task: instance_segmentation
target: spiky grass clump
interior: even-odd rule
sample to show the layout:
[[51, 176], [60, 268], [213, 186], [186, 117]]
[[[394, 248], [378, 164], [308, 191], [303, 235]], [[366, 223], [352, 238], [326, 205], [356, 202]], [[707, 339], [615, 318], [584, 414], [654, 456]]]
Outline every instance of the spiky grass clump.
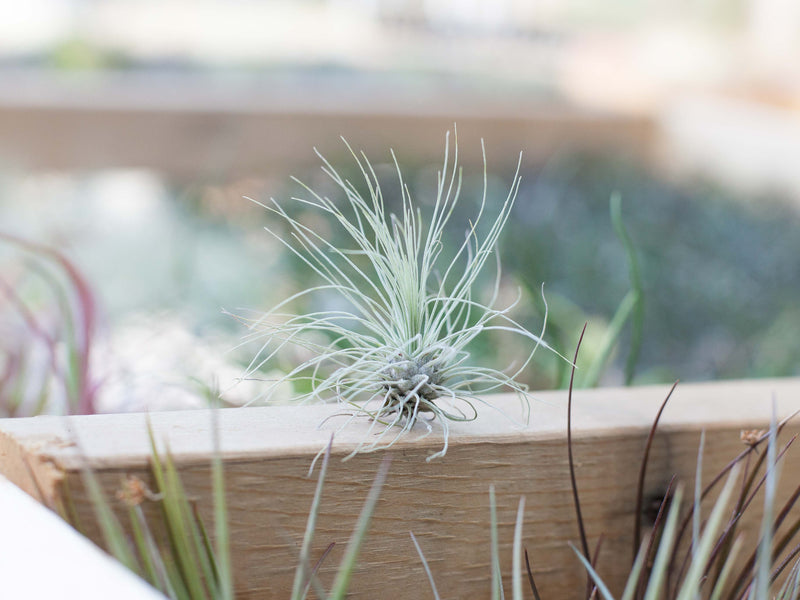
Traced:
[[[292, 199], [342, 228], [351, 247], [340, 247], [289, 214], [273, 199], [265, 208], [284, 220], [289, 236], [267, 229], [321, 279], [321, 285], [296, 293], [251, 324], [253, 338], [261, 339], [262, 346], [248, 369], [250, 375], [276, 356], [286, 344], [296, 344], [314, 355], [273, 384], [264, 396], [268, 399], [272, 390], [286, 381], [310, 380], [311, 390], [301, 400], [334, 398], [354, 409], [351, 417], [368, 416], [373, 420], [367, 437], [353, 453], [388, 447], [421, 421], [430, 433], [434, 419], [442, 425], [444, 447], [427, 460], [446, 454], [450, 422], [475, 420], [482, 394], [504, 388], [520, 393], [527, 413], [527, 387], [514, 380], [530, 361], [544, 334], [534, 335], [508, 316], [515, 303], [502, 309], [494, 308], [500, 281], [499, 259], [493, 294], [485, 303], [472, 295], [479, 275], [497, 248], [498, 238], [508, 219], [520, 186], [519, 165], [507, 196], [494, 220], [487, 224], [486, 165], [484, 150], [484, 190], [478, 214], [468, 225], [464, 242], [446, 257], [443, 234], [457, 204], [461, 186], [456, 143], [451, 157], [447, 135], [443, 169], [438, 173], [437, 194], [431, 215], [424, 215], [413, 203], [396, 158], [392, 153], [402, 199], [400, 215], [388, 214], [376, 172], [362, 151], [359, 155], [345, 142], [363, 178], [366, 196], [319, 154], [326, 174], [345, 197], [339, 204], [299, 182], [310, 196]], [[502, 331], [528, 338], [533, 345], [527, 358], [504, 371], [470, 364], [469, 346], [477, 337], [491, 331]], [[348, 308], [296, 316], [281, 312], [290, 304], [305, 295], [331, 292], [345, 300]]]

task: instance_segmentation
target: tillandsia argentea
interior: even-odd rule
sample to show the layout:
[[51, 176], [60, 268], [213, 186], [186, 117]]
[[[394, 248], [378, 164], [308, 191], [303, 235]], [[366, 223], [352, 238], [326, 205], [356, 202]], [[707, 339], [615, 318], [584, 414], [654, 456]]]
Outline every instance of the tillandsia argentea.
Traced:
[[[345, 142], [363, 178], [364, 195], [351, 181], [345, 178], [318, 152], [324, 171], [345, 199], [337, 201], [321, 195], [297, 180], [308, 196], [293, 198], [307, 209], [324, 215], [344, 231], [349, 248], [333, 244], [325, 235], [287, 213], [273, 198], [269, 204], [259, 204], [285, 221], [288, 236], [266, 228], [320, 278], [320, 284], [295, 294], [250, 324], [252, 338], [260, 339], [261, 347], [248, 368], [248, 375], [260, 369], [288, 344], [296, 344], [312, 355], [270, 386], [261, 399], [268, 400], [278, 385], [305, 379], [311, 390], [298, 399], [333, 399], [354, 409], [349, 417], [368, 416], [372, 421], [367, 436], [352, 454], [388, 447], [421, 422], [430, 434], [434, 420], [442, 425], [444, 444], [428, 461], [447, 453], [450, 421], [473, 421], [477, 416], [476, 405], [485, 403], [482, 394], [504, 388], [518, 392], [528, 415], [527, 387], [515, 379], [531, 360], [545, 333], [532, 334], [508, 315], [516, 303], [501, 309], [494, 308], [500, 285], [499, 257], [492, 297], [485, 303], [474, 297], [473, 288], [489, 257], [496, 254], [497, 242], [519, 191], [521, 155], [509, 193], [493, 222], [486, 223], [486, 161], [484, 148], [483, 195], [478, 213], [468, 225], [464, 241], [445, 259], [443, 233], [458, 202], [462, 178], [456, 142], [451, 157], [448, 131], [443, 167], [438, 176], [433, 213], [425, 216], [413, 202], [393, 151], [392, 156], [402, 199], [400, 215], [387, 213], [377, 174], [363, 152], [357, 153]], [[478, 336], [491, 331], [503, 331], [530, 339], [532, 349], [524, 360], [502, 371], [471, 364], [468, 347]], [[282, 312], [291, 303], [307, 294], [336, 294], [346, 308], [293, 315]]]

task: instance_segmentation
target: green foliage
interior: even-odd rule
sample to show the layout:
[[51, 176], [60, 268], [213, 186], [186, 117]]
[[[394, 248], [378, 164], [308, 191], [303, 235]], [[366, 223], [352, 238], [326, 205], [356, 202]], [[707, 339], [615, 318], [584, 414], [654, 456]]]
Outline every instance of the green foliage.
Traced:
[[[169, 452], [163, 455], [159, 452], [151, 429], [151, 469], [156, 489], [152, 492], [141, 479], [135, 478], [126, 479], [117, 495], [128, 510], [127, 529], [118, 518], [95, 473], [88, 467], [83, 469], [83, 480], [95, 513], [107, 550], [123, 564], [173, 600], [234, 600], [234, 593], [223, 467], [217, 439], [211, 463], [211, 474], [214, 503], [215, 539], [213, 544], [197, 509], [184, 488], [177, 468]], [[313, 541], [330, 451], [329, 445], [324, 456], [303, 540], [291, 596], [291, 600], [306, 600], [313, 583], [318, 589], [318, 594], [330, 600], [342, 600], [346, 597], [361, 547], [369, 529], [372, 516], [388, 473], [390, 459], [385, 459], [379, 468], [339, 566], [330, 592], [325, 594], [316, 578], [316, 571], [333, 545], [329, 547], [315, 567], [310, 567], [310, 549]], [[157, 518], [142, 509], [145, 502], [156, 503], [160, 509]], [[153, 532], [165, 531], [166, 539], [159, 542]]]
[[[798, 207], [775, 197], [737, 197], [699, 182], [678, 186], [659, 179], [637, 164], [595, 156], [564, 155], [556, 157], [543, 168], [525, 172], [519, 200], [505, 234], [503, 246], [506, 272], [535, 292], [542, 281], [546, 282], [550, 307], [549, 330], [555, 343], [566, 345], [584, 321], [590, 321], [589, 336], [597, 329], [603, 330], [632, 286], [630, 269], [625, 270], [627, 252], [608, 216], [608, 198], [616, 191], [624, 201], [624, 222], [635, 247], [643, 291], [647, 300], [635, 378], [636, 383], [793, 375], [798, 373], [798, 337], [791, 334], [800, 328], [796, 307], [800, 284], [795, 258], [800, 252]], [[609, 381], [624, 381], [629, 348], [626, 342], [610, 364]], [[564, 320], [558, 321], [558, 298], [565, 298], [576, 310]], [[560, 385], [564, 379], [540, 378], [533, 384], [531, 377], [525, 380], [539, 388]], [[558, 326], [565, 329], [564, 339], [557, 335]], [[584, 363], [591, 363], [591, 356], [586, 353]], [[625, 335], [634, 333], [630, 323]]]
[[[601, 377], [607, 368], [613, 353], [621, 338], [626, 324], [631, 323], [631, 337], [628, 356], [625, 366], [625, 382], [627, 386], [633, 382], [634, 374], [641, 346], [644, 315], [644, 295], [637, 257], [633, 244], [626, 230], [622, 219], [621, 196], [616, 193], [611, 196], [610, 203], [611, 221], [617, 236], [623, 245], [629, 268], [631, 289], [624, 296], [611, 320], [606, 327], [595, 355], [584, 372], [578, 375], [576, 388], [592, 388], [598, 385]], [[567, 379], [562, 375], [562, 387], [566, 387]]]
[[[118, 496], [127, 507], [130, 536], [115, 515], [95, 476], [90, 469], [84, 469], [84, 480], [96, 513], [108, 550], [123, 563], [169, 597], [176, 600], [230, 600], [234, 597], [228, 545], [227, 514], [224, 502], [224, 487], [221, 462], [218, 457], [212, 460], [212, 480], [214, 489], [216, 532], [216, 546], [212, 545], [202, 520], [182, 485], [177, 468], [168, 451], [163, 457], [158, 451], [151, 431], [152, 456], [151, 469], [157, 490], [151, 492], [144, 482], [136, 478], [127, 478]], [[156, 503], [160, 510], [160, 517], [156, 522], [142, 510], [144, 501]], [[152, 532], [157, 526], [163, 527], [167, 540], [158, 542]]]

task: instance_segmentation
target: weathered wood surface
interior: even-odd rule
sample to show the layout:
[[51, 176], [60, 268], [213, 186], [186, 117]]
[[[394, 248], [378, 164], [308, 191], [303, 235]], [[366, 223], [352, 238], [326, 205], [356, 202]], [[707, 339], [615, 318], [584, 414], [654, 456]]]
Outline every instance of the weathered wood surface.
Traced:
[[317, 147], [331, 160], [346, 152], [339, 138], [344, 135], [355, 148], [364, 149], [374, 161], [390, 160], [387, 149], [393, 147], [402, 163], [439, 164], [443, 155], [444, 133], [458, 123], [462, 163], [481, 166], [480, 138], [485, 138], [490, 165], [514, 165], [522, 149], [527, 164], [545, 162], [555, 153], [568, 150], [620, 153], [645, 157], [651, 153], [655, 124], [652, 118], [640, 115], [582, 110], [529, 95], [510, 98], [498, 90], [477, 91], [443, 84], [433, 89], [397, 84], [358, 85], [330, 77], [290, 83], [266, 79], [255, 85], [211, 78], [166, 76], [62, 77], [7, 77], [0, 84], [0, 165], [36, 169], [89, 169], [123, 167], [151, 168], [194, 181], [245, 175], [285, 177], [286, 171], [319, 164], [311, 149]]
[[[447, 457], [428, 463], [424, 458], [440, 447], [440, 436], [402, 439], [391, 451], [394, 460], [352, 585], [352, 598], [426, 598], [432, 595], [408, 533], [414, 531], [432, 568], [442, 598], [489, 598], [489, 485], [497, 487], [502, 571], [510, 573], [513, 526], [519, 496], [526, 496], [524, 539], [543, 598], [579, 598], [585, 584], [581, 568], [567, 542], [578, 542], [568, 476], [565, 432], [566, 393], [536, 393], [529, 426], [516, 425], [498, 411], [485, 407], [476, 422], [454, 425]], [[305, 477], [312, 458], [327, 441], [337, 420], [318, 425], [338, 408], [332, 406], [232, 408], [218, 414], [226, 473], [237, 589], [242, 598], [287, 598], [316, 480]], [[600, 567], [615, 589], [630, 565], [635, 483], [642, 449], [656, 410], [668, 391], [667, 385], [635, 388], [576, 391], [574, 399], [574, 445], [579, 486], [591, 545], [604, 533]], [[54, 504], [69, 484], [83, 519], [89, 519], [90, 509], [80, 491], [78, 472], [84, 461], [94, 468], [111, 494], [124, 474], [138, 474], [147, 480], [148, 445], [145, 414], [61, 418], [45, 417], [0, 421], [0, 470], [20, 487]], [[692, 484], [701, 429], [707, 430], [703, 474], [710, 477], [743, 449], [739, 430], [768, 426], [774, 397], [779, 418], [800, 409], [800, 379], [679, 385], [666, 411], [653, 450], [646, 488], [648, 495], [658, 496], [674, 473]], [[337, 544], [321, 571], [321, 581], [329, 583], [384, 452], [331, 461], [313, 554], [317, 558], [331, 541]], [[209, 514], [211, 493], [208, 460], [212, 445], [209, 411], [153, 413], [150, 417], [158, 439], [169, 444], [191, 494]], [[334, 456], [342, 457], [364, 433], [368, 423], [358, 420], [336, 436]], [[800, 457], [790, 449], [785, 459], [781, 497], [797, 484]], [[486, 401], [513, 418], [521, 413], [517, 397], [489, 396]], [[785, 429], [784, 438], [800, 431], [797, 421]]]

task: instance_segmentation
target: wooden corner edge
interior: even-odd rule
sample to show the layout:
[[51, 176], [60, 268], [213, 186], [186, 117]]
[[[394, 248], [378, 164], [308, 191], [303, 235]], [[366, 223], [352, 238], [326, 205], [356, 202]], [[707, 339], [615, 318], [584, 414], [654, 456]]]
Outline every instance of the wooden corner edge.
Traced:
[[34, 448], [22, 443], [11, 434], [0, 430], [0, 473], [12, 483], [49, 508], [56, 509], [60, 504], [60, 489], [65, 477], [64, 471], [49, 456], [38, 451], [38, 445]]

